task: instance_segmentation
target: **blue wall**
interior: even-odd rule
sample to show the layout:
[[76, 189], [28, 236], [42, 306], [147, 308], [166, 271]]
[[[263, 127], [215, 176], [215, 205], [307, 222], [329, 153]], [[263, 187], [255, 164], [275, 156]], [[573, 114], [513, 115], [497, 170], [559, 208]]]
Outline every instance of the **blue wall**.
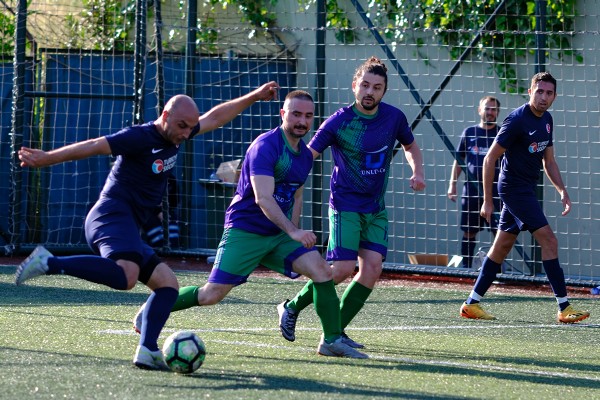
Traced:
[[[209, 177], [221, 162], [242, 157], [248, 144], [258, 135], [278, 124], [281, 102], [259, 102], [225, 127], [198, 137], [183, 146], [175, 173], [179, 181], [180, 205], [189, 209], [189, 213], [180, 213], [187, 225], [183, 231], [188, 234], [185, 242], [188, 248], [204, 248], [213, 243], [207, 239], [215, 227], [207, 227], [206, 188], [199, 183], [200, 179]], [[58, 165], [41, 170], [41, 196], [35, 222], [32, 222], [33, 206], [29, 204], [29, 217], [22, 226], [27, 230], [39, 223], [39, 241], [64, 245], [85, 243], [82, 226], [86, 213], [96, 200], [113, 161], [110, 157], [94, 157], [89, 159]], [[128, 100], [114, 100], [47, 97], [44, 101], [43, 148], [47, 149], [111, 133], [133, 123], [133, 103]], [[133, 92], [133, 58], [128, 56], [117, 57], [69, 55], [52, 52], [46, 57], [45, 86], [47, 92], [95, 95], [126, 95]], [[283, 87], [295, 88], [295, 66], [287, 62], [266, 62], [262, 60], [233, 60], [203, 59], [198, 61], [195, 75], [194, 95], [201, 113], [220, 103], [242, 95], [270, 80], [275, 80]], [[0, 149], [0, 189], [7, 189], [10, 175], [10, 144], [12, 85], [12, 63], [5, 68], [11, 75], [2, 79], [2, 143]], [[165, 101], [176, 94], [185, 93], [184, 59], [180, 55], [164, 59]], [[143, 120], [147, 122], [157, 118], [155, 83], [156, 61], [149, 59], [146, 66], [146, 76]], [[26, 127], [24, 134], [24, 145], [39, 145], [36, 132], [41, 132], [38, 127]], [[8, 218], [8, 198], [3, 195], [0, 199], [0, 229], [4, 231]], [[29, 203], [34, 202], [33, 191], [27, 191]], [[28, 232], [28, 238], [36, 236]]]

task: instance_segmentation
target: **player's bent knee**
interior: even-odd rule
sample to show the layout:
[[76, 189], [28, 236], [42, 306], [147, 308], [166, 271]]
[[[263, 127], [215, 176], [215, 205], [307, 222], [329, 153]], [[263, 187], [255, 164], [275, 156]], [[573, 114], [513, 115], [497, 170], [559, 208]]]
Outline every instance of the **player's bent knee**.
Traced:
[[315, 282], [325, 282], [333, 280], [333, 272], [327, 263], [326, 263], [315, 266], [315, 268], [311, 268], [306, 275]]
[[198, 304], [201, 306], [208, 306], [218, 304], [222, 300], [223, 300], [233, 287], [232, 285], [228, 285], [211, 283], [207, 283], [206, 285], [201, 288], [198, 292]]
[[127, 286], [126, 286], [125, 290], [131, 290], [136, 285], [139, 275], [139, 266], [135, 262], [127, 260], [121, 259], [116, 261], [116, 264], [120, 266], [123, 270], [125, 274], [127, 282]]
[[179, 285], [175, 274], [171, 268], [165, 263], [161, 262], [155, 267], [151, 276], [149, 280], [145, 283], [149, 288], [153, 290], [157, 288], [164, 287], [171, 287], [177, 290], [179, 289]]

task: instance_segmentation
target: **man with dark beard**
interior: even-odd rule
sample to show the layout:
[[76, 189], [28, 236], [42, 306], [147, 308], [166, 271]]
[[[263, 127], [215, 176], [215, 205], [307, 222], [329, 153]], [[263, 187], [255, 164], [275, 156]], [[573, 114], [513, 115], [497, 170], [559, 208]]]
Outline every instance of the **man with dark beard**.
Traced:
[[[479, 124], [467, 127], [462, 133], [456, 150], [457, 158], [453, 163], [447, 195], [452, 202], [457, 200], [457, 181], [463, 170], [457, 160], [461, 160], [466, 167], [465, 177], [461, 199], [461, 214], [460, 227], [463, 232], [461, 243], [462, 266], [471, 269], [475, 252], [477, 234], [487, 225], [494, 237], [497, 229], [497, 222], [492, 218], [489, 224], [479, 213], [483, 202], [483, 190], [482, 186], [483, 174], [483, 161], [499, 130], [497, 119], [501, 105], [497, 98], [490, 96], [485, 96], [479, 101], [478, 112], [480, 119]], [[500, 203], [496, 185], [494, 186], [493, 195], [495, 211], [500, 211]], [[496, 165], [494, 182], [497, 183], [499, 172], [498, 162]]]
[[[302, 139], [311, 129], [314, 118], [314, 101], [308, 92], [297, 90], [287, 94], [281, 113], [282, 125], [256, 137], [246, 152], [236, 192], [226, 212], [224, 231], [208, 281], [203, 287], [191, 286], [181, 288], [172, 311], [198, 306], [214, 305], [219, 302], [235, 287], [246, 282], [249, 275], [260, 265], [292, 278], [305, 274], [314, 284], [315, 309], [322, 323], [323, 335], [317, 349], [318, 354], [337, 357], [368, 358], [366, 354], [359, 352], [342, 341], [341, 333], [339, 300], [335, 289], [332, 270], [315, 247], [317, 236], [312, 232], [299, 228], [303, 188], [313, 163], [313, 155]], [[136, 331], [140, 331], [144, 323], [142, 306], [134, 322]]]
[[[358, 272], [345, 290], [340, 302], [341, 328], [345, 328], [362, 308], [380, 276], [388, 245], [388, 219], [384, 200], [396, 141], [401, 144], [412, 173], [409, 184], [415, 192], [425, 189], [422, 157], [404, 113], [397, 108], [381, 101], [387, 89], [387, 67], [378, 58], [372, 57], [356, 69], [351, 85], [356, 102], [338, 110], [322, 124], [308, 145], [316, 159], [327, 147], [331, 147], [334, 164], [330, 188], [329, 212], [330, 234], [326, 259], [332, 262], [333, 279], [336, 284], [342, 282], [353, 274], [358, 259]], [[285, 301], [278, 306], [280, 332], [287, 341], [295, 341], [295, 327], [298, 313], [312, 303], [315, 283], [310, 280], [294, 299]], [[341, 332], [344, 342], [355, 349], [364, 347]]]

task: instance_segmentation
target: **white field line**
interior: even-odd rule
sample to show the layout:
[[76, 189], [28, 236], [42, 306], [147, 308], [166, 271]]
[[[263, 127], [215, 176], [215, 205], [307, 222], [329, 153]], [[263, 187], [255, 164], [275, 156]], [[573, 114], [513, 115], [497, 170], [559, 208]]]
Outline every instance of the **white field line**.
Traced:
[[[381, 361], [420, 365], [463, 368], [469, 370], [491, 371], [524, 374], [533, 376], [563, 378], [568, 379], [583, 379], [591, 381], [600, 382], [600, 376], [581, 375], [554, 371], [547, 371], [535, 369], [520, 368], [478, 363], [466, 363], [451, 361], [402, 357], [397, 357], [370, 355], [370, 359]], [[600, 325], [584, 324], [562, 325], [553, 324], [545, 325], [466, 325], [444, 326], [409, 326], [353, 328], [348, 331], [370, 331], [374, 330], [403, 331], [442, 330], [452, 329], [459, 330], [473, 329], [488, 330], [515, 329], [538, 329], [569, 328], [575, 329], [600, 328]], [[316, 352], [314, 348], [286, 345], [275, 345], [263, 343], [241, 341], [211, 340], [211, 342], [229, 345], [262, 348], [279, 349], [289, 351]], [[221, 328], [217, 329], [192, 329], [196, 333], [209, 332], [238, 332], [261, 331], [278, 331], [278, 328]], [[132, 335], [136, 333], [131, 329], [126, 330], [102, 330], [98, 332], [102, 334]], [[321, 331], [317, 328], [304, 328], [296, 330], [309, 331]], [[174, 332], [182, 329], [164, 329], [163, 334]]]
[[[375, 327], [361, 327], [347, 328], [347, 331], [379, 331], [383, 330], [392, 331], [405, 331], [466, 330], [488, 330], [521, 329], [553, 329], [557, 328], [564, 329], [575, 329], [600, 328], [599, 324], [583, 324], [544, 324], [514, 325], [492, 324], [486, 325], [456, 325], [442, 326], [438, 325], [432, 326], [397, 326]], [[218, 328], [196, 329], [189, 329], [195, 332], [248, 332], [277, 331], [280, 329], [275, 327], [267, 328], [259, 328], [243, 327], [241, 328]], [[120, 330], [109, 329], [97, 332], [103, 334], [128, 335], [136, 334], [132, 329]], [[299, 328], [295, 331], [320, 331], [320, 328]], [[182, 329], [163, 329], [162, 333], [171, 333]]]
[[[463, 363], [454, 361], [436, 360], [430, 360], [406, 357], [397, 357], [369, 355], [370, 360], [374, 360], [408, 364], [463, 368], [467, 370], [490, 371], [513, 373], [536, 376], [567, 379], [583, 379], [600, 383], [600, 376], [579, 375], [570, 373], [523, 368], [507, 367], [496, 365], [477, 363]], [[422, 327], [413, 327], [359, 328], [352, 329], [356, 331], [365, 330], [411, 330], [444, 329], [504, 329], [527, 328], [555, 328], [561, 325], [497, 325], [493, 326], [458, 326], [442, 327], [438, 326]], [[250, 342], [238, 340], [220, 340], [216, 339], [209, 342], [237, 346], [242, 346], [252, 348], [265, 348], [308, 353], [316, 352], [314, 348], [286, 345], [275, 345], [264, 343]], [[271, 328], [234, 328], [230, 329], [194, 329], [193, 332], [231, 332], [254, 331], [273, 331], [279, 329]], [[132, 329], [124, 330], [109, 330], [99, 331], [104, 334], [131, 335], [135, 334]], [[164, 329], [163, 333], [173, 332], [177, 329]], [[321, 329], [308, 328], [304, 331], [317, 331]], [[598, 328], [598, 326], [575, 325], [581, 327], [593, 327]]]

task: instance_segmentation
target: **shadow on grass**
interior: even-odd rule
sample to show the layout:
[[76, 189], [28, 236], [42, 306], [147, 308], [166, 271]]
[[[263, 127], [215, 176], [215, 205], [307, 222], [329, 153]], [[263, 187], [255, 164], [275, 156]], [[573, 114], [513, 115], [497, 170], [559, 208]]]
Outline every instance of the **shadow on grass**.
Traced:
[[98, 285], [99, 290], [70, 288], [66, 288], [54, 286], [40, 286], [36, 281], [36, 285], [27, 285], [17, 286], [14, 284], [0, 282], [0, 292], [3, 298], [2, 302], [4, 306], [13, 306], [39, 304], [47, 305], [56, 304], [65, 304], [72, 303], [92, 305], [101, 305], [114, 304], [125, 305], [129, 304], [136, 305], [141, 305], [147, 298], [150, 292], [144, 293], [114, 290]]
[[[566, 363], [563, 367], [559, 364], [548, 364], [547, 366], [554, 369], [546, 371], [536, 370], [534, 366], [529, 362], [535, 361], [534, 359], [515, 358], [506, 361], [522, 365], [522, 367], [506, 366], [498, 366], [493, 369], [478, 369], [476, 364], [471, 367], [451, 365], [412, 364], [408, 363], [404, 364], [399, 364], [393, 367], [386, 364], [379, 367], [384, 370], [398, 370], [413, 373], [420, 373], [424, 372], [433, 374], [462, 375], [468, 376], [475, 382], [484, 377], [496, 380], [506, 381], [511, 387], [520, 383], [533, 383], [552, 386], [568, 391], [567, 388], [577, 388], [600, 389], [600, 378], [591, 365], [581, 372], [586, 372], [592, 375], [596, 375], [594, 379], [579, 378], [572, 375], [574, 373], [565, 373], [564, 371], [569, 369], [571, 370], [575, 369], [573, 365]], [[568, 376], [560, 377], [563, 373]]]
[[291, 391], [308, 394], [313, 393], [322, 394], [324, 399], [329, 394], [340, 394], [350, 396], [361, 396], [367, 398], [391, 398], [412, 399], [416, 400], [441, 398], [450, 400], [465, 398], [461, 396], [453, 396], [404, 390], [400, 388], [376, 387], [367, 384], [357, 385], [347, 382], [337, 385], [328, 383], [321, 380], [317, 381], [296, 376], [285, 376], [266, 374], [256, 375], [239, 372], [231, 372], [203, 370], [201, 372], [189, 375], [197, 385], [190, 384], [187, 389], [207, 391], [212, 390], [222, 393], [228, 391], [238, 391], [242, 393], [258, 393], [268, 391], [281, 392], [281, 398], [285, 398], [286, 393]]
[[[409, 372], [427, 372], [457, 374], [466, 374], [481, 377], [489, 377], [497, 379], [533, 382], [568, 387], [587, 387], [600, 389], [600, 376], [597, 370], [597, 366], [576, 360], [572, 361], [560, 361], [534, 357], [486, 355], [485, 356], [469, 355], [466, 360], [464, 352], [457, 352], [422, 349], [415, 351], [411, 349], [396, 347], [398, 348], [387, 348], [384, 352], [378, 351], [377, 354], [386, 354], [390, 357], [406, 358], [406, 363], [399, 363], [394, 369], [406, 370], [408, 365], [412, 365]], [[576, 373], [587, 374], [595, 379], [576, 378], [572, 376]], [[465, 364], [467, 359], [472, 366], [448, 365], [442, 364]], [[565, 375], [564, 379], [557, 378], [561, 373]], [[388, 369], [387, 365], [381, 368]]]
[[[475, 382], [480, 378], [486, 378], [504, 381], [512, 387], [517, 386], [521, 383], [532, 383], [553, 386], [558, 390], [574, 388], [600, 389], [600, 377], [596, 370], [596, 366], [582, 364], [578, 366], [571, 363], [541, 362], [537, 359], [518, 357], [497, 357], [492, 359], [494, 364], [490, 363], [490, 358], [482, 358], [482, 362], [487, 362], [483, 369], [478, 369], [475, 362], [472, 366], [462, 365], [453, 365], [452, 361], [440, 358], [438, 353], [420, 363], [416, 357], [414, 362], [409, 361], [396, 363], [389, 360], [369, 359], [362, 368], [380, 369], [383, 375], [392, 371], [401, 371], [410, 374], [442, 374], [448, 376], [467, 376]], [[349, 387], [340, 388], [336, 387], [336, 392], [373, 396], [377, 393], [381, 396], [388, 396], [405, 398], [431, 398], [431, 394], [409, 392], [371, 387], [367, 385], [355, 388]], [[349, 367], [356, 366], [356, 360], [335, 359], [336, 364], [345, 364]], [[301, 390], [303, 386], [297, 387], [292, 385], [303, 381], [296, 378], [291, 378], [293, 383], [287, 383], [286, 389]], [[327, 360], [313, 362], [313, 364], [322, 364], [326, 367], [331, 362]], [[589, 377], [575, 377], [574, 370], [586, 375]], [[276, 362], [277, 360], [265, 357], [263, 362]], [[465, 363], [464, 356], [456, 364]], [[277, 378], [285, 383], [289, 378]], [[423, 358], [423, 352], [419, 352], [417, 356]], [[536, 369], [536, 366], [549, 369], [544, 370]], [[300, 364], [307, 360], [298, 360]], [[496, 363], [507, 363], [503, 366]], [[351, 381], [346, 384], [351, 387]], [[250, 357], [259, 359], [264, 357]], [[311, 381], [306, 381], [307, 386]], [[288, 363], [294, 361], [290, 359]]]

